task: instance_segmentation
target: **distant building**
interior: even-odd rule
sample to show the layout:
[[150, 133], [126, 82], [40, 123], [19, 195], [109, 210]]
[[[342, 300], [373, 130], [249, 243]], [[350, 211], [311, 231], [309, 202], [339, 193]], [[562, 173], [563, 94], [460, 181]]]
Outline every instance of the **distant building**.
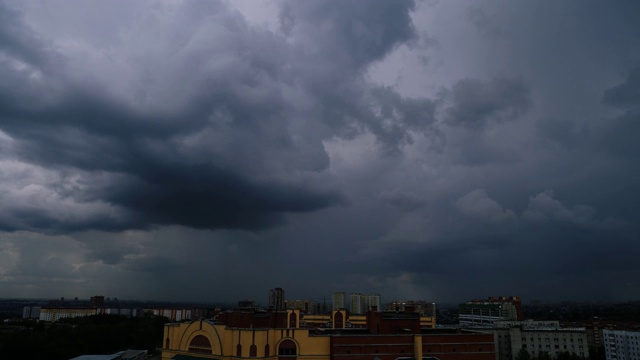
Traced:
[[256, 308], [256, 304], [254, 300], [246, 299], [247, 300], [242, 300], [238, 301], [238, 308], [243, 309], [254, 309]]
[[607, 360], [640, 360], [640, 332], [615, 330], [604, 330], [603, 333], [605, 354]]
[[93, 296], [90, 298], [90, 302], [91, 306], [98, 308], [104, 307], [105, 300], [104, 296]]
[[332, 295], [332, 310], [336, 311], [339, 310], [346, 309], [345, 302], [345, 292], [334, 292]]
[[[135, 308], [109, 308], [79, 307], [46, 306], [39, 309], [39, 314], [38, 319], [42, 321], [54, 322], [66, 318], [70, 318], [90, 316], [103, 314], [124, 316], [129, 317], [135, 317], [142, 316], [142, 310]], [[181, 320], [175, 317], [169, 319], [173, 321]], [[35, 318], [33, 309], [31, 313], [32, 318]], [[25, 311], [24, 309], [23, 316]]]
[[365, 314], [368, 309], [367, 299], [368, 301], [367, 296], [360, 293], [351, 293], [350, 296], [350, 304], [349, 308], [351, 314]]
[[37, 306], [26, 306], [24, 307], [23, 308], [23, 319], [39, 319], [40, 317], [41, 307]]
[[316, 313], [316, 308], [315, 303], [310, 300], [287, 300], [286, 299], [285, 304], [286, 309], [300, 310], [302, 313], [307, 314], [312, 314]]
[[427, 316], [431, 316], [435, 317], [436, 313], [435, 307], [435, 303], [422, 300], [410, 300], [406, 301], [400, 300], [396, 300], [386, 304], [386, 310], [389, 311], [404, 312], [406, 306], [410, 306], [414, 311], [422, 315]]
[[380, 294], [369, 294], [367, 296], [368, 310], [371, 311], [375, 308], [378, 311], [382, 311], [381, 304], [381, 298]]
[[510, 321], [522, 320], [521, 298], [514, 296], [508, 297], [490, 297], [486, 299], [478, 300], [473, 300], [459, 305], [459, 323], [461, 327], [492, 327], [495, 321]]
[[97, 309], [93, 308], [75, 308], [53, 307], [42, 307], [40, 313], [39, 320], [52, 322], [57, 321], [64, 318], [71, 318], [89, 316], [97, 314]]
[[269, 307], [275, 310], [280, 311], [284, 310], [286, 309], [285, 302], [285, 293], [284, 289], [280, 288], [274, 288], [276, 289], [271, 289], [269, 292]]
[[557, 358], [560, 353], [567, 353], [576, 355], [581, 357], [588, 358], [589, 354], [589, 350], [585, 328], [561, 328], [558, 321], [538, 321], [529, 320], [525, 321], [496, 321], [492, 329], [481, 330], [493, 334], [495, 343], [496, 357], [497, 360], [515, 360], [520, 350], [525, 349], [532, 357], [536, 357], [543, 353], [547, 353], [553, 358]]
[[202, 309], [172, 308], [155, 308], [151, 309], [145, 309], [145, 313], [150, 313], [155, 316], [159, 316], [166, 317], [170, 321], [182, 321], [196, 319], [202, 316], [204, 312]]

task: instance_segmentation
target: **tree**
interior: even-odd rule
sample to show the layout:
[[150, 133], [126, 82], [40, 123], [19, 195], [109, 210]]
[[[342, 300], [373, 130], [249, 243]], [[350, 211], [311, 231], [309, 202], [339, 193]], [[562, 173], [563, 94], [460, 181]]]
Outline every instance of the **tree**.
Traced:
[[531, 356], [525, 348], [521, 348], [515, 358], [515, 360], [531, 360]]
[[551, 360], [551, 357], [549, 353], [545, 351], [543, 351], [539, 353], [536, 359], [539, 360]]
[[558, 352], [557, 355], [556, 360], [570, 360], [572, 359], [571, 355], [568, 351]]

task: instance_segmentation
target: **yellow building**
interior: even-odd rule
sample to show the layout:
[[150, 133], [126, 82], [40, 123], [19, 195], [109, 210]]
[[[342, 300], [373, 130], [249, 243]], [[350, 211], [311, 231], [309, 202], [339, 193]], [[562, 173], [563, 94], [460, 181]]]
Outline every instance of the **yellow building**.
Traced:
[[423, 328], [435, 328], [436, 326], [436, 317], [434, 316], [420, 316], [420, 326]]
[[299, 360], [329, 360], [330, 337], [315, 337], [309, 336], [310, 329], [298, 328], [230, 328], [205, 319], [195, 322], [166, 324], [162, 359], [184, 360], [213, 358], [223, 360], [228, 360], [240, 358], [262, 358], [295, 357]]
[[[296, 310], [270, 312], [232, 311], [218, 314], [215, 319], [166, 324], [164, 330], [162, 360], [189, 360], [206, 359], [229, 360], [255, 359], [292, 360], [394, 360], [401, 358], [414, 358], [433, 357], [443, 360], [495, 360], [494, 335], [453, 329], [432, 329], [430, 325], [433, 320], [411, 311], [403, 313], [393, 312], [368, 312], [366, 316], [349, 316], [345, 310], [334, 311], [330, 314], [305, 316]], [[367, 326], [357, 328], [354, 323]], [[313, 327], [317, 323], [321, 327]]]

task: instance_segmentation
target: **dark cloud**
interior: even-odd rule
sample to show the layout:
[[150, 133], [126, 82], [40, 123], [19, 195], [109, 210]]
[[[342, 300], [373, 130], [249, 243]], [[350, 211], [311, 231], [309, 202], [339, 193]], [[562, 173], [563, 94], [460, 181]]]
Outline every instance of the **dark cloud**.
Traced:
[[388, 150], [394, 152], [400, 151], [403, 146], [412, 142], [411, 133], [428, 134], [435, 137], [439, 136], [438, 130], [434, 127], [436, 103], [429, 99], [420, 99], [404, 98], [390, 88], [372, 88], [371, 95], [372, 102], [369, 106], [370, 113], [361, 115], [367, 122], [369, 129]]
[[[249, 27], [242, 18], [217, 2], [194, 2], [178, 9], [165, 19], [146, 16], [134, 28], [137, 33], [121, 46], [132, 46], [139, 37], [150, 36], [164, 20], [178, 24], [188, 18], [190, 29], [159, 29], [167, 34], [145, 52], [125, 58], [133, 63], [133, 99], [109, 91], [110, 79], [95, 78], [83, 83], [75, 82], [66, 72], [73, 71], [69, 62], [54, 68], [32, 66], [38, 81], [24, 85], [30, 74], [21, 69], [4, 68], [6, 86], [2, 94], [1, 128], [16, 141], [15, 150], [23, 160], [49, 168], [77, 169], [89, 172], [105, 172], [113, 176], [105, 183], [91, 185], [66, 196], [80, 204], [93, 201], [100, 201], [127, 212], [128, 221], [81, 222], [61, 224], [37, 209], [32, 209], [37, 222], [22, 214], [22, 225], [6, 225], [5, 229], [57, 229], [143, 227], [155, 224], [180, 224], [200, 228], [264, 228], [281, 222], [285, 213], [311, 211], [338, 204], [343, 197], [338, 190], [319, 185], [315, 175], [329, 165], [320, 141], [335, 133], [342, 136], [358, 129], [358, 123], [372, 130], [382, 142], [395, 150], [410, 140], [409, 131], [424, 131], [433, 116], [433, 104], [427, 100], [405, 99], [390, 89], [379, 89], [369, 92], [358, 77], [345, 78], [330, 84], [320, 81], [306, 71], [329, 71], [335, 64], [325, 58], [316, 60], [305, 70], [305, 57], [285, 59], [284, 54], [303, 52], [318, 45], [298, 44], [290, 48], [282, 38]], [[292, 8], [288, 5], [283, 8], [291, 32], [297, 16], [314, 29], [302, 28], [302, 36], [316, 36], [323, 46], [321, 56], [354, 56], [345, 62], [357, 68], [380, 58], [398, 44], [415, 36], [408, 12], [413, 6], [411, 2], [391, 5], [387, 2], [330, 4], [315, 2]], [[43, 41], [24, 41], [32, 31], [20, 22], [13, 20], [5, 25], [4, 55], [14, 60], [16, 44], [21, 44], [20, 53], [42, 53]], [[311, 121], [327, 120], [332, 128], [319, 125], [324, 133], [306, 132], [305, 117], [316, 108], [329, 110], [335, 107], [340, 114], [331, 120], [311, 115]], [[297, 104], [298, 96], [291, 91], [320, 95], [308, 109]], [[130, 71], [116, 63], [107, 63], [108, 71]], [[54, 88], [56, 94], [47, 99], [46, 87]], [[10, 82], [25, 88], [17, 93]], [[36, 101], [24, 102], [26, 95]], [[211, 17], [220, 20], [212, 25]]]
[[632, 70], [625, 82], [605, 91], [603, 98], [603, 103], [609, 105], [624, 108], [640, 106], [640, 67]]
[[[97, 293], [124, 298], [232, 301], [250, 296], [264, 303], [268, 288], [285, 287], [288, 297], [321, 299], [337, 290], [381, 293], [386, 300], [393, 298], [457, 301], [497, 294], [516, 294], [528, 299], [630, 299], [640, 296], [639, 269], [634, 262], [640, 210], [638, 152], [639, 56], [637, 4], [621, 2], [609, 6], [540, 0], [526, 5], [509, 2], [316, 1], [265, 3], [208, 1], [55, 3], [6, 0], [0, 4], [0, 210], [0, 283], [8, 296], [90, 296]], [[602, 285], [597, 295], [592, 292], [594, 282]]]
[[602, 100], [604, 104], [621, 108], [626, 110], [623, 114], [613, 119], [603, 131], [600, 144], [602, 149], [613, 154], [617, 157], [636, 161], [638, 152], [640, 148], [637, 140], [640, 135], [640, 68], [632, 69], [623, 83], [616, 86], [605, 91]]
[[471, 6], [467, 11], [467, 16], [472, 23], [473, 23], [480, 33], [486, 36], [494, 37], [501, 35], [502, 31], [499, 26], [497, 21], [489, 14], [487, 12], [483, 7], [479, 6]]
[[299, 23], [301, 35], [304, 40], [314, 40], [315, 44], [310, 47], [313, 57], [318, 56], [322, 60], [353, 69], [361, 67], [373, 61], [379, 60], [397, 45], [412, 39], [416, 36], [414, 27], [410, 17], [410, 12], [415, 6], [413, 1], [407, 0], [392, 2], [377, 0], [369, 2], [366, 6], [357, 1], [344, 1], [338, 6], [334, 4], [322, 1], [312, 1], [303, 3], [295, 2], [291, 3], [294, 16], [306, 20]]
[[528, 109], [531, 101], [528, 88], [522, 79], [495, 78], [487, 83], [477, 79], [467, 79], [456, 82], [451, 91], [451, 97], [452, 105], [446, 109], [446, 118], [448, 123], [454, 126], [462, 126], [474, 129], [483, 129], [491, 123], [500, 123], [514, 120]]
[[536, 129], [542, 139], [544, 139], [554, 143], [560, 146], [569, 147], [583, 146], [591, 140], [591, 133], [587, 127], [578, 128], [580, 127], [573, 121], [550, 118], [540, 119], [536, 124]]

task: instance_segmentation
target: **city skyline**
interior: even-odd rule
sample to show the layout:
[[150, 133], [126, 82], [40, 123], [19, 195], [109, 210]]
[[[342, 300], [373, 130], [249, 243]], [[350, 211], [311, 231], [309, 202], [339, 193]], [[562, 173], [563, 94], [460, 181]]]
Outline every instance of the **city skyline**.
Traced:
[[334, 291], [368, 294], [451, 303], [494, 295], [518, 295], [525, 301], [596, 300], [619, 301], [640, 300], [640, 153], [640, 3], [583, 1], [369, 1], [104, 1], [0, 0], [0, 295], [4, 298], [87, 298], [100, 293], [123, 299], [232, 302], [249, 297], [263, 302], [270, 290], [282, 285], [289, 299], [331, 297]]

